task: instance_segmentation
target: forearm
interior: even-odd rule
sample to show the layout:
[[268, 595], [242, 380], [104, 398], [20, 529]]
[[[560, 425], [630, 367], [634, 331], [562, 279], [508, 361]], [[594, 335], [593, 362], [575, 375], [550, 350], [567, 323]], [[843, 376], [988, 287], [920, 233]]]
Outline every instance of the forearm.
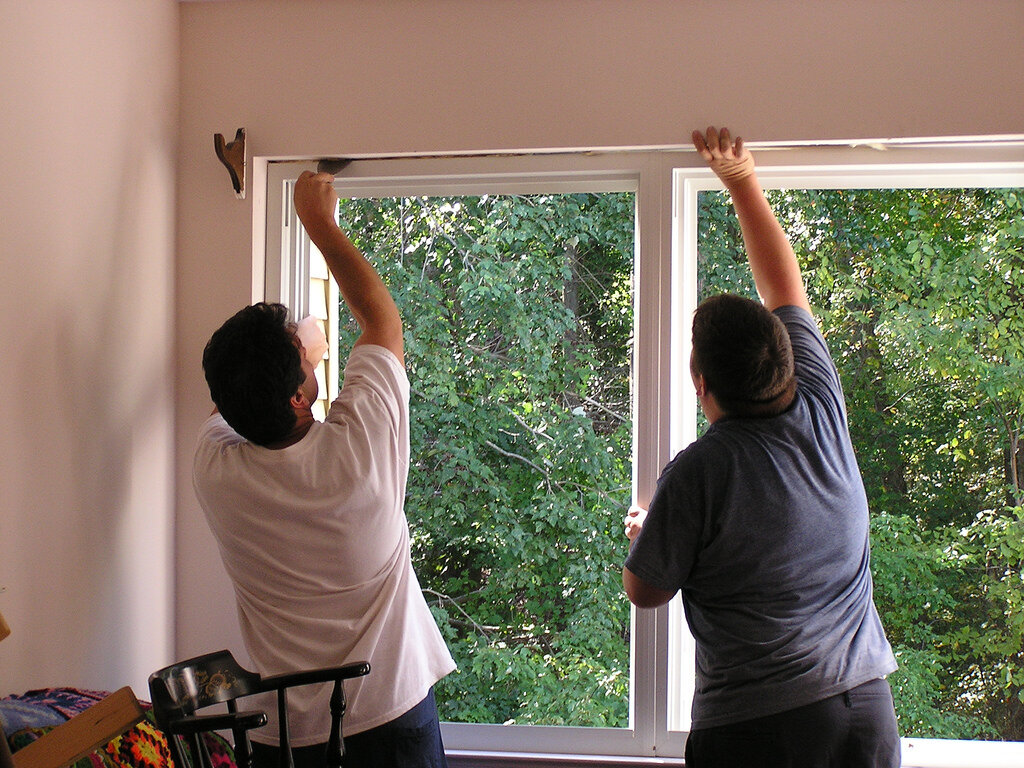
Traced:
[[786, 305], [794, 305], [809, 309], [798, 262], [789, 239], [772, 210], [755, 173], [728, 185], [729, 190], [741, 229], [750, 267], [758, 293], [769, 310]]
[[331, 222], [306, 226], [311, 239], [321, 252], [331, 274], [337, 282], [342, 297], [362, 332], [360, 342], [377, 344], [393, 349], [397, 346], [401, 348], [402, 324], [400, 315], [389, 290], [375, 269], [343, 231]]
[[334, 178], [329, 174], [303, 171], [296, 181], [293, 198], [296, 212], [312, 241], [319, 249], [347, 304], [362, 332], [356, 344], [377, 344], [389, 349], [404, 362], [401, 318], [389, 291], [374, 268], [336, 223], [338, 199], [333, 186]]

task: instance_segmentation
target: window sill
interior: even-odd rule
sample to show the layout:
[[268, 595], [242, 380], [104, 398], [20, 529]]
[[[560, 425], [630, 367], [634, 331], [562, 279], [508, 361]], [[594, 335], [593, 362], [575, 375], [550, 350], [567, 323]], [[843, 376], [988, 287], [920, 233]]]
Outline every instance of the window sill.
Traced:
[[902, 739], [902, 768], [1020, 768], [1024, 763], [1024, 745], [1018, 742], [963, 741], [935, 739]]
[[[902, 768], [1021, 768], [1024, 746], [1016, 742], [971, 742], [935, 739], [902, 739]], [[450, 768], [606, 768], [632, 768], [676, 766], [680, 767], [686, 765], [682, 758], [633, 757], [605, 755], [583, 755], [548, 753], [494, 752], [475, 750], [448, 750], [447, 755]]]
[[684, 759], [678, 758], [637, 757], [533, 753], [492, 752], [469, 750], [445, 750], [450, 768], [522, 768], [526, 766], [541, 768], [631, 768], [677, 766], [685, 766]]

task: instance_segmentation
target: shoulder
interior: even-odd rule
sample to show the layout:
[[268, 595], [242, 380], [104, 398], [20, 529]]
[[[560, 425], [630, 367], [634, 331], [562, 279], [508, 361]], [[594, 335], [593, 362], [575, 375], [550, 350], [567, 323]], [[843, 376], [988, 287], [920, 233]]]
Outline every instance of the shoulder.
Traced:
[[665, 465], [658, 483], [659, 494], [671, 498], [685, 497], [691, 499], [704, 488], [710, 476], [716, 475], [728, 471], [730, 449], [729, 444], [728, 430], [712, 424], [706, 432], [678, 453]]
[[345, 367], [345, 380], [359, 376], [370, 376], [407, 384], [408, 380], [404, 365], [394, 353], [385, 347], [372, 344], [361, 344], [353, 347]]
[[840, 386], [839, 376], [826, 341], [814, 317], [805, 309], [794, 306], [784, 306], [773, 311], [782, 320], [788, 331], [793, 349], [794, 363], [798, 380], [803, 386], [816, 381], [832, 389]]
[[204, 421], [199, 430], [193, 455], [192, 472], [193, 486], [199, 495], [200, 501], [204, 502], [207, 494], [226, 473], [231, 473], [239, 461], [239, 456], [253, 447], [248, 441], [232, 429], [219, 413], [215, 413]]
[[784, 324], [791, 334], [795, 333], [821, 337], [821, 333], [815, 318], [807, 309], [794, 305], [787, 305], [776, 308], [773, 312]]
[[339, 398], [347, 389], [360, 388], [368, 388], [380, 391], [385, 391], [402, 399], [408, 399], [409, 382], [405, 368], [396, 355], [385, 347], [371, 344], [360, 344], [352, 349], [345, 367], [343, 384]]
[[214, 413], [205, 420], [200, 427], [196, 443], [199, 448], [210, 445], [233, 445], [248, 442], [235, 431], [226, 421], [220, 413]]
[[359, 344], [352, 349], [345, 367], [342, 386], [327, 415], [327, 421], [347, 420], [357, 413], [367, 416], [375, 412], [387, 413], [389, 419], [401, 418], [408, 409], [410, 387], [405, 368], [395, 354], [386, 348], [371, 344]]

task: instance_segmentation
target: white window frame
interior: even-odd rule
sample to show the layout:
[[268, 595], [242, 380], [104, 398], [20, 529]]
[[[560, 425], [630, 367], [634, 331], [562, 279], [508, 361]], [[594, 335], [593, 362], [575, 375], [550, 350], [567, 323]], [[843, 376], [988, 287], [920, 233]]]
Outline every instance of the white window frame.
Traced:
[[[783, 151], [757, 151], [758, 175], [765, 189], [969, 188], [1024, 187], [1024, 145], [1017, 139], [1004, 142], [909, 145], [877, 145], [845, 148], [827, 147], [787, 148]], [[1019, 768], [1024, 765], [1024, 742], [995, 742], [960, 740], [906, 738], [902, 740], [903, 768]], [[706, 190], [721, 190], [722, 186], [708, 169], [676, 169], [675, 174], [677, 232], [684, 275], [696, 273], [697, 236], [697, 193]], [[675, 331], [681, 338], [697, 296], [689, 294], [696, 289], [692, 280], [677, 281], [673, 318]], [[673, 455], [690, 441], [696, 414], [675, 413], [670, 431]], [[674, 359], [673, 384], [680, 388], [689, 382], [689, 372], [680, 359]], [[674, 634], [686, 634], [682, 611], [672, 615]], [[686, 722], [681, 718], [673, 723]]]
[[[634, 278], [635, 309], [633, 482], [635, 498], [649, 501], [663, 464], [694, 438], [697, 406], [689, 382], [689, 320], [696, 305], [697, 192], [723, 188], [692, 150], [677, 148], [650, 151], [555, 153], [461, 157], [359, 159], [338, 172], [335, 185], [342, 197], [635, 190], [637, 194], [637, 259]], [[632, 611], [630, 726], [620, 729], [444, 723], [443, 734], [453, 766], [465, 760], [497, 766], [537, 762], [546, 765], [681, 765], [693, 683], [693, 648], [678, 596], [666, 608]], [[999, 141], [800, 147], [750, 144], [757, 153], [760, 178], [766, 188], [820, 188], [1024, 186], [1024, 139], [1013, 137]], [[306, 315], [310, 242], [297, 224], [291, 200], [294, 179], [314, 161], [268, 162], [265, 219], [266, 273], [253, 279], [265, 283], [265, 300], [288, 303], [296, 318]], [[906, 768], [1000, 768], [1024, 765], [1024, 743], [903, 739]], [[637, 657], [652, 660], [646, 664], [634, 664]]]
[[[336, 187], [341, 197], [550, 193], [588, 191], [634, 191], [637, 195], [637, 251], [639, 256], [634, 275], [634, 305], [638, 330], [634, 372], [634, 435], [646, 435], [642, 445], [634, 437], [633, 486], [649, 498], [661, 467], [667, 460], [668, 372], [660, 367], [642, 362], [658, 360], [658, 355], [646, 351], [658, 347], [662, 356], [671, 348], [667, 337], [672, 238], [668, 218], [673, 162], [669, 155], [645, 152], [527, 155], [478, 158], [412, 158], [356, 161], [336, 174]], [[444, 723], [445, 744], [451, 755], [553, 755], [557, 754], [682, 757], [684, 734], [654, 727], [666, 718], [647, 715], [665, 711], [666, 689], [655, 682], [666, 679], [667, 652], [662, 652], [656, 669], [642, 669], [632, 664], [629, 728], [584, 728]], [[310, 246], [295, 217], [290, 201], [294, 178], [313, 163], [271, 163], [268, 169], [266, 299], [292, 301], [295, 317], [303, 317], [307, 309], [300, 291], [290, 287], [306, 279]], [[667, 640], [666, 610], [634, 612], [631, 658], [641, 649], [645, 657], [654, 659]], [[295, 258], [273, 259], [283, 249]]]

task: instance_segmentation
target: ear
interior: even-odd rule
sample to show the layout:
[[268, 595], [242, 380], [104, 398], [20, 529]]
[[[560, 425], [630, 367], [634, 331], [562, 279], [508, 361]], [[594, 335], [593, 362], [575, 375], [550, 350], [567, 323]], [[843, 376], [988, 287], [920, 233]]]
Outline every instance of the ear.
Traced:
[[310, 404], [300, 389], [290, 398], [290, 405], [294, 408], [304, 408]]
[[707, 391], [706, 385], [702, 374], [696, 374], [693, 378], [697, 398], [704, 397]]

